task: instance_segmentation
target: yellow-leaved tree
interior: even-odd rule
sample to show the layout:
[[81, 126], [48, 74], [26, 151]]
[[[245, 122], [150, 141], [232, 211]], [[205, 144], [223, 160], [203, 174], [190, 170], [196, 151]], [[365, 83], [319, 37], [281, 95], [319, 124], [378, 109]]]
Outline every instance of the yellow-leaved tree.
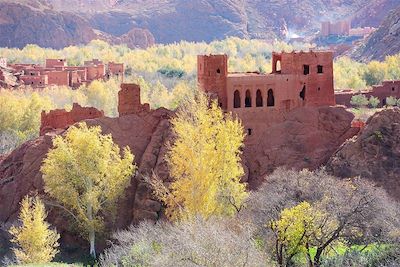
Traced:
[[77, 128], [74, 126], [69, 129], [65, 136], [56, 136], [53, 140], [53, 148], [48, 153], [41, 168], [45, 185], [45, 191], [59, 203], [76, 220], [80, 223], [87, 232], [90, 245], [90, 255], [94, 258], [96, 257], [95, 246], [95, 233], [103, 228], [103, 218], [100, 213], [106, 208], [112, 208], [117, 200], [123, 193], [125, 189], [130, 183], [131, 177], [136, 168], [133, 162], [134, 158], [128, 147], [124, 148], [122, 155], [118, 146], [114, 143], [110, 134], [103, 135], [99, 126], [93, 127], [89, 127], [84, 123], [80, 123]]
[[56, 230], [50, 229], [50, 224], [45, 221], [47, 216], [43, 202], [41, 201], [39, 197], [30, 197], [26, 196], [21, 203], [21, 208], [19, 218], [22, 225], [18, 227], [12, 226], [9, 232], [14, 237], [10, 240], [19, 247], [13, 249], [13, 250], [18, 261], [23, 264], [38, 263], [47, 263], [51, 261], [58, 252], [58, 248], [59, 244], [58, 241], [60, 237]]
[[169, 165], [170, 175], [173, 180], [169, 188], [163, 188], [161, 180], [153, 179], [152, 183], [156, 196], [167, 205], [166, 213], [172, 220], [189, 219], [197, 215], [207, 218], [212, 215], [232, 215], [240, 209], [247, 196], [246, 185], [239, 181], [244, 174], [240, 156], [244, 137], [243, 128], [240, 121], [229, 114], [225, 114], [218, 106], [216, 101], [210, 102], [208, 97], [201, 93], [193, 100], [188, 99], [179, 109], [175, 117], [171, 119], [173, 132], [176, 138], [169, 148], [166, 158]]

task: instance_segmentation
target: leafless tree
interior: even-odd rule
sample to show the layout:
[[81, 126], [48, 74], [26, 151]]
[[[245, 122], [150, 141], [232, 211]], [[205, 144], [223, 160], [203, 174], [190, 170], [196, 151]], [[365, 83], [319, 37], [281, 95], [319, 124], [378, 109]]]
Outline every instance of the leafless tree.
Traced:
[[145, 222], [136, 227], [132, 226], [129, 230], [116, 233], [115, 235], [116, 243], [101, 256], [101, 266], [221, 266], [274, 266], [268, 262], [268, 258], [257, 245], [257, 243], [254, 239], [254, 230], [250, 224], [241, 223], [233, 219], [223, 219], [211, 218], [206, 221], [198, 218], [192, 221], [187, 221], [174, 224], [167, 222], [161, 222], [155, 223]]
[[[307, 245], [316, 249], [316, 254], [313, 258], [309, 255], [309, 266], [320, 266], [322, 255], [338, 241], [345, 242], [349, 245], [358, 245], [376, 243], [389, 243], [398, 242], [398, 237], [400, 226], [400, 215], [397, 203], [388, 197], [385, 191], [364, 179], [356, 178], [341, 180], [328, 174], [323, 170], [313, 172], [305, 170], [301, 172], [279, 169], [272, 174], [258, 191], [253, 193], [249, 200], [248, 207], [240, 216], [245, 220], [250, 220], [257, 226], [260, 234], [264, 236], [269, 248], [273, 250], [276, 237], [270, 228], [265, 226], [270, 222], [278, 219], [283, 209], [293, 207], [301, 202], [306, 201], [324, 211], [325, 216], [315, 223], [320, 234], [311, 237], [312, 243]], [[279, 264], [283, 266], [283, 260]]]

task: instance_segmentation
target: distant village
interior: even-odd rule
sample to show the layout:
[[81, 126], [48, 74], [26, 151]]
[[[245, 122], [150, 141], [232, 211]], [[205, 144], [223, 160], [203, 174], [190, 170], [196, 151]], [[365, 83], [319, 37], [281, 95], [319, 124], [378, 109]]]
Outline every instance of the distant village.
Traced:
[[90, 61], [85, 61], [83, 66], [68, 66], [65, 59], [46, 59], [44, 66], [33, 64], [24, 64], [20, 63], [12, 64], [8, 64], [6, 58], [0, 58], [0, 87], [8, 88], [13, 87], [17, 87], [22, 85], [29, 86], [33, 88], [43, 88], [54, 85], [57, 86], [67, 86], [75, 89], [79, 87], [95, 80], [108, 79], [113, 76], [120, 78], [123, 82], [124, 70], [124, 64], [111, 62], [106, 64], [96, 58]]

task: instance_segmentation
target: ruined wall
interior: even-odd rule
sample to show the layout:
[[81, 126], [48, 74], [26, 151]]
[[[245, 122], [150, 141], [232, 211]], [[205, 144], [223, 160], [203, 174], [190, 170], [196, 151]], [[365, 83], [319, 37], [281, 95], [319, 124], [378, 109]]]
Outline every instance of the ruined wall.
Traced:
[[53, 110], [48, 113], [42, 110], [41, 117], [40, 135], [44, 135], [45, 133], [50, 131], [54, 129], [65, 129], [74, 124], [78, 122], [86, 119], [90, 119], [99, 118], [104, 116], [104, 112], [100, 111], [93, 107], [82, 107], [78, 104], [74, 102], [72, 110], [68, 112], [64, 109], [59, 109]]
[[105, 68], [104, 64], [100, 64], [98, 65], [94, 65], [86, 66], [87, 72], [87, 81], [91, 81], [104, 78], [105, 74]]
[[33, 87], [33, 88], [44, 87], [47, 85], [48, 85], [48, 76], [46, 75], [38, 75], [34, 76], [30, 75], [21, 75], [19, 78], [23, 83], [25, 85]]
[[218, 98], [219, 104], [223, 109], [227, 109], [227, 94], [226, 87], [227, 83], [228, 67], [228, 59], [227, 55], [199, 55], [197, 59], [198, 63], [197, 70], [198, 68], [198, 82], [201, 89], [205, 92], [211, 96]]
[[121, 84], [121, 89], [118, 94], [118, 108], [119, 116], [122, 116], [131, 114], [135, 114], [139, 113], [143, 111], [150, 111], [150, 107], [149, 104], [141, 104], [140, 95], [140, 86], [136, 84], [123, 84], [125, 83]]
[[123, 78], [124, 74], [124, 65], [123, 63], [119, 63], [109, 62], [108, 65], [108, 74], [111, 76], [116, 76], [122, 78]]
[[371, 90], [367, 90], [356, 92], [352, 90], [344, 90], [335, 93], [336, 103], [340, 105], [343, 105], [347, 107], [351, 107], [351, 100], [352, 96], [361, 94], [366, 96], [368, 99], [372, 96], [377, 97], [380, 101], [379, 107], [386, 106], [386, 98], [391, 96], [396, 98], [400, 98], [400, 80], [396, 81], [383, 81], [381, 85], [374, 85]]

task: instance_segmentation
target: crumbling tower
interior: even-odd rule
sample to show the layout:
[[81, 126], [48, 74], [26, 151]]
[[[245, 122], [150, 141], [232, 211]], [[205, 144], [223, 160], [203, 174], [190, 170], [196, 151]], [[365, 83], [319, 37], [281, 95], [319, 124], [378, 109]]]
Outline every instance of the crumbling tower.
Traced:
[[226, 92], [228, 69], [228, 59], [227, 55], [199, 55], [197, 59], [198, 63], [198, 81], [200, 89], [207, 94], [213, 98], [218, 99], [220, 107], [225, 110], [227, 109], [227, 90]]

